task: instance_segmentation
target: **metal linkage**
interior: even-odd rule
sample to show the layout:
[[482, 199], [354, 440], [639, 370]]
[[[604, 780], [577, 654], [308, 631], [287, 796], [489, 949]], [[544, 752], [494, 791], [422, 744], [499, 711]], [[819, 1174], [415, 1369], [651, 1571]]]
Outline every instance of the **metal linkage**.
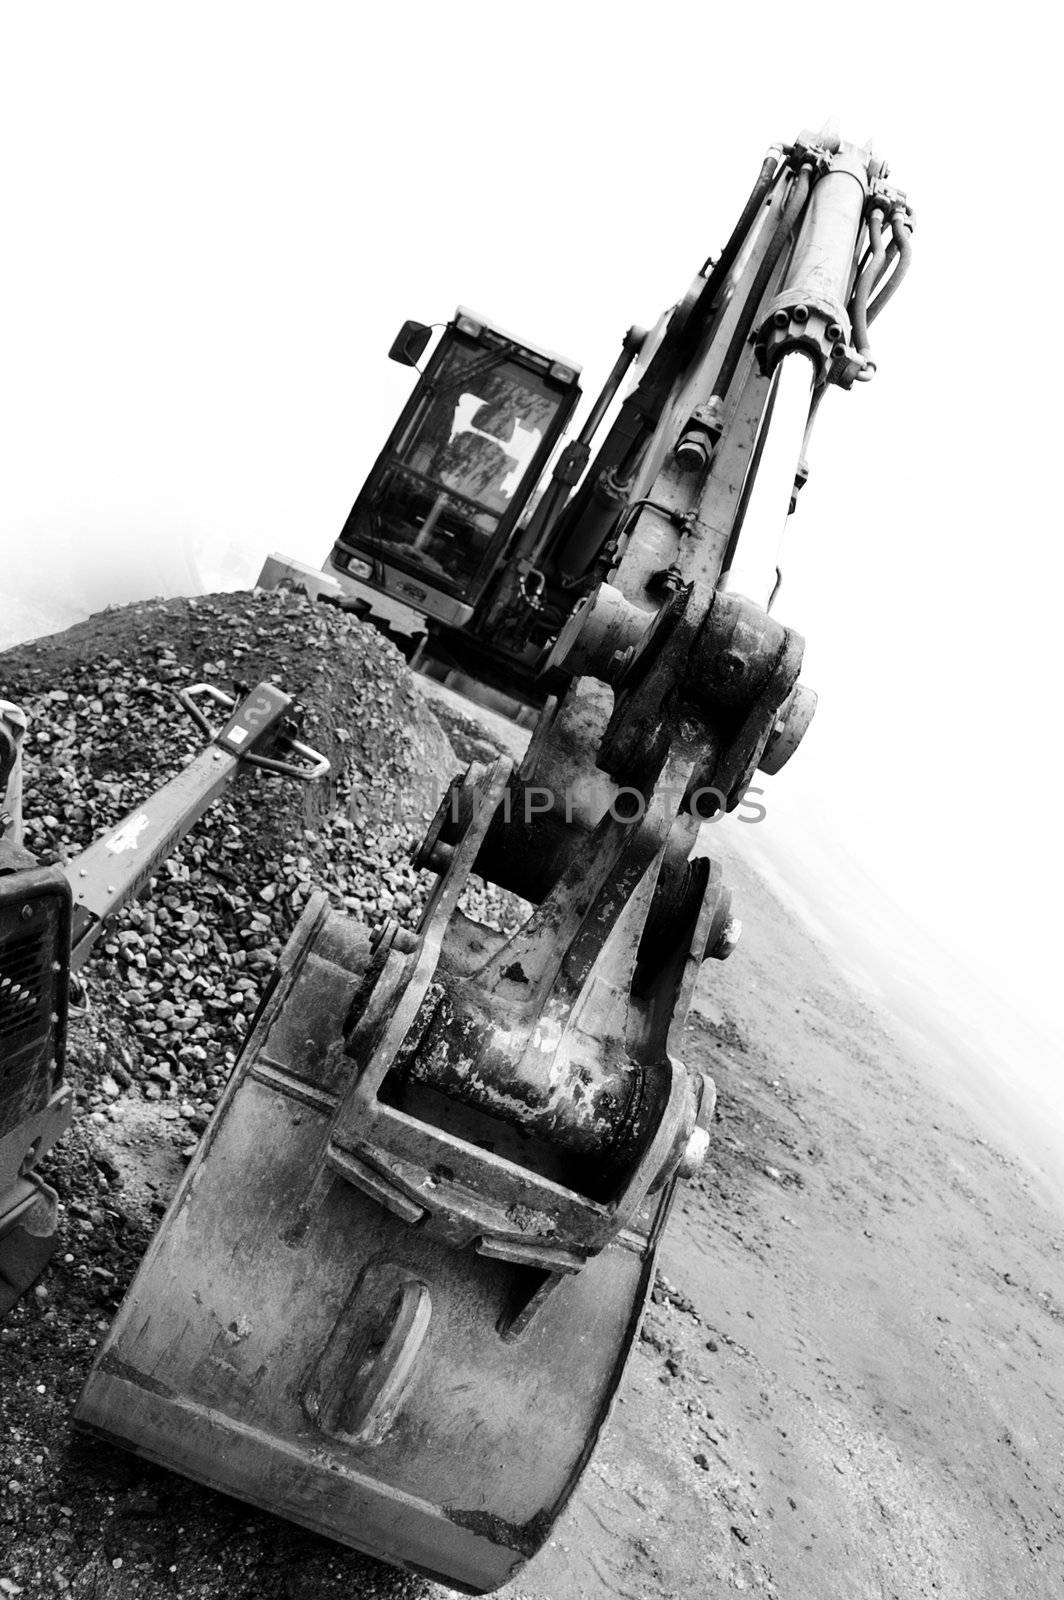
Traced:
[[506, 801], [529, 791], [511, 784], [508, 763], [469, 777], [446, 800], [423, 846], [425, 857], [442, 869], [436, 894], [415, 948], [394, 942], [370, 965], [353, 1009], [347, 1044], [359, 1073], [336, 1111], [326, 1157], [328, 1169], [445, 1239], [562, 1275], [604, 1247], [649, 1192], [697, 1164], [706, 1152], [714, 1089], [701, 1075], [688, 1074], [678, 1060], [678, 1035], [701, 960], [730, 953], [737, 933], [719, 871], [706, 861], [687, 862], [699, 823], [691, 796], [702, 788], [731, 804], [771, 735], [797, 678], [801, 641], [745, 602], [687, 586], [671, 598], [617, 682], [616, 706], [602, 731], [598, 761], [621, 785], [593, 827], [556, 833], [556, 873], [522, 927], [506, 940], [456, 911], [469, 872], [506, 880], [534, 819], [501, 818]]
[[[639, 821], [603, 817], [586, 852], [572, 855], [555, 886], [510, 940], [491, 933], [455, 910], [507, 788], [510, 764], [502, 761], [475, 778], [462, 822], [451, 830], [451, 854], [413, 953], [395, 942], [367, 972], [351, 1013], [346, 1045], [359, 1074], [336, 1107], [325, 1165], [412, 1223], [456, 1246], [472, 1242], [480, 1253], [564, 1276], [603, 1248], [676, 1168], [704, 1150], [714, 1094], [708, 1081], [687, 1074], [672, 1054], [671, 1001], [679, 990], [689, 991], [706, 946], [719, 940], [730, 909], [717, 873], [709, 896], [710, 863], [700, 863], [701, 892], [684, 902], [685, 939], [650, 950], [642, 943], [673, 814], [692, 763], [673, 775], [671, 810], [664, 788]], [[311, 1194], [308, 1216], [324, 1199], [328, 1184]]]
[[[575, 635], [574, 649], [590, 635], [583, 659], [615, 689], [614, 708], [599, 745], [598, 764], [624, 785], [654, 784], [677, 733], [700, 723], [707, 750], [696, 763], [695, 781], [699, 786], [687, 798], [687, 808], [700, 817], [737, 806], [752, 777], [795, 689], [804, 642], [746, 599], [692, 583], [672, 591], [642, 635], [605, 662], [594, 643], [602, 607], [588, 608], [584, 629]], [[615, 634], [619, 610], [616, 600], [610, 604], [609, 630]], [[628, 607], [633, 633], [637, 617], [647, 617]]]

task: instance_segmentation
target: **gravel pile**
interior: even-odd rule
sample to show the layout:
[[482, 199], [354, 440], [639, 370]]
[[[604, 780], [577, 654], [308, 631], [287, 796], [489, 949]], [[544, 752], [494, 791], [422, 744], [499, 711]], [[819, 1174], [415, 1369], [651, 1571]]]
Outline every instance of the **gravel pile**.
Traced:
[[203, 747], [204, 738], [174, 700], [173, 689], [204, 679], [228, 690], [271, 677], [304, 707], [304, 740], [330, 755], [334, 774], [321, 784], [303, 786], [281, 777], [249, 772], [217, 803], [160, 872], [147, 899], [122, 911], [86, 972], [93, 1011], [125, 1022], [128, 1039], [117, 1060], [84, 1086], [90, 1107], [103, 1107], [133, 1085], [198, 1133], [255, 1010], [265, 980], [310, 894], [321, 887], [335, 904], [373, 925], [385, 915], [415, 921], [424, 886], [408, 856], [456, 762], [444, 737], [426, 711], [399, 655], [371, 630], [303, 599], [272, 593], [148, 603], [115, 611], [47, 641], [9, 651], [0, 660], [6, 695], [22, 703], [32, 719], [25, 747], [26, 843], [42, 862], [67, 859], [119, 819]]
[[[174, 700], [173, 689], [206, 679], [227, 690], [273, 678], [304, 707], [303, 739], [333, 761], [333, 777], [316, 787], [250, 772], [205, 816], [156, 878], [147, 897], [120, 914], [84, 971], [90, 1012], [71, 1028], [69, 1070], [78, 1101], [78, 1121], [44, 1169], [64, 1205], [60, 1249], [43, 1282], [0, 1329], [0, 1593], [13, 1595], [174, 1596], [428, 1595], [434, 1590], [123, 1455], [72, 1437], [68, 1416], [92, 1357], [238, 1053], [268, 975], [310, 894], [317, 889], [371, 925], [388, 915], [413, 925], [431, 879], [413, 871], [408, 857], [458, 762], [395, 649], [354, 619], [290, 595], [256, 593], [145, 603], [104, 613], [62, 634], [0, 653], [0, 693], [22, 704], [32, 719], [25, 746], [26, 844], [44, 863], [76, 854], [184, 765], [205, 741]], [[480, 914], [503, 911], [503, 899], [480, 892]]]

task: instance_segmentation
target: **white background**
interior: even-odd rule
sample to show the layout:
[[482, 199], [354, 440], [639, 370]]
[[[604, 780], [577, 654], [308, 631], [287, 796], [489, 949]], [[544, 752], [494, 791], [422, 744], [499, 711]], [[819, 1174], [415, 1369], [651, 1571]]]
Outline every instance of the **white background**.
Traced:
[[874, 330], [879, 372], [874, 384], [827, 397], [811, 452], [812, 475], [789, 531], [780, 615], [808, 635], [805, 680], [819, 689], [822, 707], [802, 753], [772, 786], [760, 841], [800, 864], [809, 897], [862, 923], [897, 976], [923, 979], [959, 1014], [965, 1040], [984, 1037], [1016, 1080], [1064, 1110], [1057, 1015], [1061, 904], [1059, 383], [1061, 223], [1055, 42], [1034, 8], [817, 7], [686, 4], [456, 3], [444, 5], [46, 5], [0, 8], [0, 128], [3, 138], [0, 334], [0, 520], [9, 638], [114, 600], [252, 579], [270, 548], [321, 562], [410, 385], [384, 355], [402, 319], [445, 320], [460, 301], [581, 362], [593, 392], [630, 322], [651, 324], [728, 234], [768, 145], [836, 115], [845, 138], [873, 139], [917, 208], [916, 259], [908, 282]]

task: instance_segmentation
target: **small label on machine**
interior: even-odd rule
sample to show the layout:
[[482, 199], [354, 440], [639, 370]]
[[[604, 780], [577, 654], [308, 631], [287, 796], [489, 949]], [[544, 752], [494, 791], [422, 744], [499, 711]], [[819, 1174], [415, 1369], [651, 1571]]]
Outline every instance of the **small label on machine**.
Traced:
[[216, 743], [233, 754], [238, 755], [261, 744], [265, 735], [281, 721], [291, 705], [291, 698], [270, 683], [260, 683], [235, 710], [229, 721], [216, 738]]
[[137, 849], [143, 834], [149, 824], [148, 813], [141, 811], [127, 818], [120, 826], [105, 842], [106, 849], [113, 854], [120, 854]]

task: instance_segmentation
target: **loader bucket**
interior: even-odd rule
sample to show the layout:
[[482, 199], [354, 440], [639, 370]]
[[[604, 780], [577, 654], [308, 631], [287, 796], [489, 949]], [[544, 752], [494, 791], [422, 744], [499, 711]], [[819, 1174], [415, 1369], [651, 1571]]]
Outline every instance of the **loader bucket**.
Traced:
[[341, 1026], [367, 960], [365, 931], [318, 900], [305, 911], [222, 1100], [99, 1355], [75, 1411], [78, 1423], [138, 1454], [377, 1557], [475, 1594], [501, 1586], [542, 1545], [577, 1481], [605, 1422], [647, 1295], [670, 1190], [647, 1202], [639, 1218], [581, 1270], [568, 1275], [518, 1325], [506, 1319], [523, 1266], [440, 1241], [337, 1176], [313, 1208], [307, 1203], [338, 1096], [355, 1068], [343, 1049]]

